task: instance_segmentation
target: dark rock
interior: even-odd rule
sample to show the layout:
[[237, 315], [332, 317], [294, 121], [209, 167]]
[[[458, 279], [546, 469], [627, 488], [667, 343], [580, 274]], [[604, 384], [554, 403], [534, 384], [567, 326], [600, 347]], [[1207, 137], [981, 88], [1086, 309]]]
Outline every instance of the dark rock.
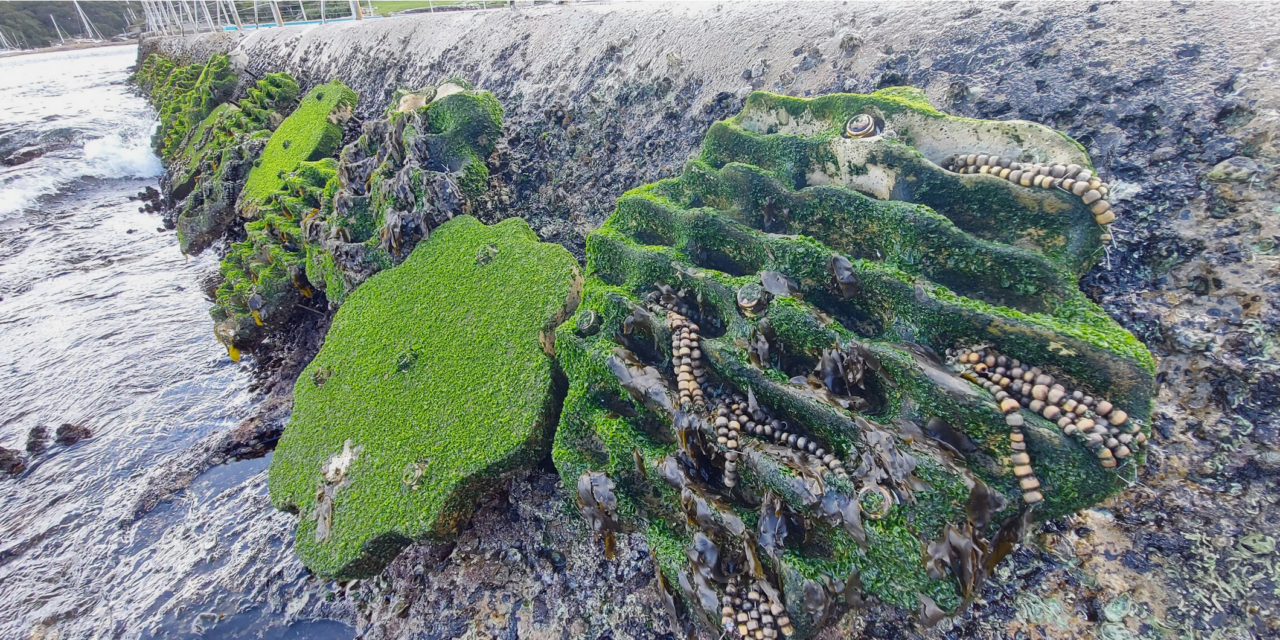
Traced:
[[1172, 159], [1177, 155], [1178, 151], [1173, 147], [1165, 146], [1167, 147], [1161, 147], [1152, 152], [1149, 157], [1149, 164], [1155, 164], [1165, 162]]
[[69, 423], [65, 423], [56, 430], [56, 443], [60, 445], [67, 446], [72, 445], [83, 439], [91, 436], [91, 432], [89, 428], [82, 426]]
[[29, 146], [16, 150], [4, 159], [3, 164], [7, 166], [17, 166], [34, 160], [47, 153], [48, 149], [42, 146]]
[[26, 462], [22, 455], [19, 451], [0, 447], [0, 473], [4, 473], [14, 475], [20, 473], [26, 469]]
[[38, 425], [30, 429], [25, 447], [27, 452], [34, 455], [44, 452], [49, 447], [49, 440], [48, 431], [46, 427], [42, 425]]

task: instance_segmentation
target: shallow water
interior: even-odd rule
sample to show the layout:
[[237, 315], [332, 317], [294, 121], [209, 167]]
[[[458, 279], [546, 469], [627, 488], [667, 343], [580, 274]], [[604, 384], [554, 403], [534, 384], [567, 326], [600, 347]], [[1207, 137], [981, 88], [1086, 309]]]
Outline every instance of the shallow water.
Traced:
[[207, 472], [187, 492], [131, 525], [120, 524], [132, 511], [134, 499], [162, 463], [205, 436], [231, 426], [250, 413], [249, 364], [232, 364], [214, 338], [199, 279], [218, 266], [213, 252], [187, 261], [155, 214], [141, 213], [133, 195], [156, 181], [161, 166], [147, 145], [155, 114], [127, 85], [128, 69], [137, 54], [133, 46], [0, 58], [0, 160], [22, 147], [44, 146], [46, 154], [14, 167], [0, 166], [0, 446], [23, 450], [30, 428], [74, 423], [91, 428], [93, 437], [71, 446], [56, 446], [28, 459], [29, 469], [14, 479], [0, 479], [0, 638], [108, 638], [193, 637], [219, 638], [352, 637], [351, 628], [332, 622], [304, 623], [319, 605], [321, 586], [308, 578], [292, 552], [293, 517], [273, 511], [266, 494], [266, 459], [240, 462]]

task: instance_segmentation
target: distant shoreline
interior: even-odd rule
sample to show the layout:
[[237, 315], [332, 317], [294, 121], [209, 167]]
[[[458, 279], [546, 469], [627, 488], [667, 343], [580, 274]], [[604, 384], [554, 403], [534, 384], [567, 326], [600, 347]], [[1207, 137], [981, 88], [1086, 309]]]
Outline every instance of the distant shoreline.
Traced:
[[115, 46], [136, 45], [140, 42], [136, 39], [131, 39], [124, 41], [109, 41], [93, 43], [82, 43], [64, 44], [36, 49], [0, 52], [0, 58], [16, 57], [18, 56], [63, 51]]

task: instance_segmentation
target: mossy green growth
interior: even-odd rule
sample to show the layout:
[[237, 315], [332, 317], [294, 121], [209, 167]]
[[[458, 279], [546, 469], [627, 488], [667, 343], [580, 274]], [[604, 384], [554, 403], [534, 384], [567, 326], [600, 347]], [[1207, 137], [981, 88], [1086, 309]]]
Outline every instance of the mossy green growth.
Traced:
[[[587, 279], [579, 312], [559, 329], [558, 354], [570, 383], [552, 455], [567, 487], [586, 472], [604, 472], [616, 485], [617, 517], [624, 528], [645, 532], [669, 584], [688, 585], [699, 569], [685, 554], [698, 533], [711, 537], [722, 557], [766, 539], [760, 505], [769, 496], [780, 496], [787, 513], [806, 523], [803, 540], [788, 539], [777, 555], [760, 548], [765, 580], [778, 587], [800, 638], [819, 632], [811, 603], [821, 600], [841, 610], [840, 583], [857, 570], [864, 594], [902, 609], [917, 610], [919, 594], [952, 611], [964, 600], [955, 575], [930, 576], [921, 551], [950, 524], [965, 525], [969, 490], [980, 481], [1009, 498], [995, 522], [1011, 517], [1023, 503], [1006, 418], [989, 392], [963, 378], [945, 354], [949, 348], [982, 345], [1044, 369], [1069, 386], [1111, 400], [1142, 425], [1148, 422], [1155, 388], [1153, 360], [1145, 347], [1080, 292], [1074, 278], [1097, 258], [1097, 229], [1089, 212], [1064, 198], [981, 176], [950, 175], [935, 164], [953, 145], [989, 144], [980, 151], [1089, 165], [1077, 143], [1043, 126], [951, 118], [932, 109], [918, 91], [900, 88], [868, 95], [841, 94], [809, 100], [753, 93], [740, 115], [710, 127], [701, 153], [678, 177], [635, 189], [621, 196], [614, 214], [586, 240]], [[736, 453], [712, 424], [716, 417], [692, 403], [671, 411], [625, 387], [617, 372], [624, 361], [635, 376], [647, 365], [657, 370], [672, 404], [678, 404], [672, 327], [683, 321], [668, 314], [672, 290], [698, 325], [703, 387], [754, 396], [760, 406], [845, 464], [849, 480], [829, 472], [817, 485], [799, 463], [744, 427]], [[1141, 454], [1108, 471], [1083, 443], [1027, 410], [1022, 432], [1043, 496], [1032, 516], [1053, 518], [1101, 501], [1132, 479]], [[832, 348], [850, 355], [845, 367], [865, 365], [857, 392], [811, 374]], [[867, 111], [896, 135], [861, 140], [843, 136], [847, 119]], [[861, 506], [863, 545], [848, 527], [833, 525], [829, 507], [843, 496]], [[703, 608], [696, 589], [677, 591], [692, 619], [719, 621], [719, 607]], [[768, 285], [776, 290], [768, 304], [739, 307], [739, 292], [750, 302]], [[985, 203], [996, 216], [977, 222], [970, 213]], [[736, 465], [736, 483], [721, 481], [731, 459]], [[973, 534], [990, 538], [994, 527]]]
[[[223, 150], [237, 143], [241, 137], [258, 131], [274, 129], [296, 106], [299, 87], [288, 73], [269, 73], [249, 89], [245, 98], [235, 103], [228, 102], [218, 105], [194, 130], [187, 138], [181, 153], [170, 159], [170, 169], [175, 174], [172, 181], [179, 183], [196, 177], [206, 159], [215, 158]], [[215, 159], [208, 168], [215, 172], [220, 164]]]
[[161, 124], [153, 138], [153, 145], [162, 159], [171, 160], [180, 154], [186, 145], [189, 135], [207, 119], [217, 106], [229, 100], [238, 82], [238, 76], [231, 67], [228, 57], [224, 55], [213, 55], [205, 64], [178, 65], [162, 55], [153, 53], [144, 61], [135, 74], [135, 81], [143, 91], [149, 94], [157, 109]]
[[364, 122], [362, 135], [341, 151], [339, 177], [331, 187], [333, 197], [309, 228], [307, 273], [313, 282], [322, 283], [330, 304], [339, 305], [368, 275], [402, 261], [419, 241], [439, 224], [468, 210], [467, 203], [488, 189], [489, 175], [486, 163], [501, 133], [502, 109], [492, 93], [470, 90], [460, 91], [435, 99], [436, 89], [396, 90], [383, 118]]
[[[975, 237], [1031, 250], [1078, 277], [1100, 258], [1102, 229], [1079, 199], [1063, 191], [1023, 188], [990, 175], [957, 175], [939, 167], [947, 156], [976, 150], [1022, 161], [1049, 159], [1092, 167], [1080, 144], [1047, 126], [1021, 121], [988, 121], [942, 115], [931, 107], [918, 89], [896, 88], [868, 94], [834, 94], [807, 100], [761, 92], [750, 94], [741, 114], [711, 126], [703, 145], [701, 161], [718, 169], [733, 161], [758, 167], [793, 189], [822, 185], [836, 185], [865, 193], [881, 200], [898, 200], [926, 205]], [[860, 140], [843, 135], [847, 120], [859, 114], [870, 114], [883, 124], [885, 135]]]
[[243, 217], [254, 218], [262, 205], [275, 193], [281, 189], [286, 174], [294, 169], [300, 162], [317, 160], [335, 155], [342, 138], [342, 123], [349, 119], [358, 99], [357, 95], [338, 80], [329, 83], [315, 87], [302, 98], [294, 112], [282, 122], [272, 135], [260, 158], [251, 171], [240, 194], [237, 208]]
[[175, 221], [180, 247], [184, 254], [198, 254], [228, 231], [237, 218], [236, 201], [250, 171], [270, 137], [270, 133], [296, 105], [298, 86], [287, 73], [269, 73], [236, 104], [220, 104], [190, 137], [183, 153], [168, 163], [176, 198], [190, 185], [191, 189]]
[[217, 333], [224, 342], [244, 346], [252, 345], [266, 330], [282, 327], [309, 298], [318, 297], [306, 274], [306, 256], [300, 222], [315, 215], [325, 200], [325, 188], [336, 174], [336, 160], [327, 158], [316, 162], [302, 162], [286, 176], [280, 189], [260, 210], [260, 218], [245, 224], [246, 239], [231, 246], [221, 265], [222, 284], [217, 288], [211, 315], [218, 324]]
[[557, 405], [557, 367], [549, 355], [556, 326], [575, 308], [580, 284], [577, 263], [563, 247], [541, 242], [522, 219], [509, 219], [490, 227], [466, 215], [443, 224], [399, 266], [376, 274], [355, 291], [338, 311], [321, 351], [297, 380], [293, 417], [275, 453], [270, 470], [270, 491], [275, 506], [300, 514], [296, 548], [304, 563], [320, 576], [352, 578], [373, 576], [410, 541], [445, 539], [466, 523], [478, 495], [512, 472], [545, 455]]

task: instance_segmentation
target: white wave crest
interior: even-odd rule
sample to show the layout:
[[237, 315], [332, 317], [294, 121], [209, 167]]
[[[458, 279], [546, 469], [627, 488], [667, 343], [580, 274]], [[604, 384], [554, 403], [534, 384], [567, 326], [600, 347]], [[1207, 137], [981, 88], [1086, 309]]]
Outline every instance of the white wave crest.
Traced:
[[113, 135], [88, 141], [84, 147], [84, 158], [92, 176], [105, 179], [120, 178], [139, 178], [154, 177], [160, 175], [163, 169], [160, 159], [152, 152], [147, 141], [140, 136], [133, 139], [127, 139], [119, 135]]
[[113, 179], [134, 178], [147, 178], [159, 176], [163, 170], [162, 161], [151, 151], [145, 128], [136, 126], [134, 135], [112, 134], [87, 141], [78, 157], [67, 157], [67, 151], [56, 152], [11, 169], [0, 171], [0, 219], [27, 210], [42, 197], [57, 194], [67, 185], [83, 178]]

